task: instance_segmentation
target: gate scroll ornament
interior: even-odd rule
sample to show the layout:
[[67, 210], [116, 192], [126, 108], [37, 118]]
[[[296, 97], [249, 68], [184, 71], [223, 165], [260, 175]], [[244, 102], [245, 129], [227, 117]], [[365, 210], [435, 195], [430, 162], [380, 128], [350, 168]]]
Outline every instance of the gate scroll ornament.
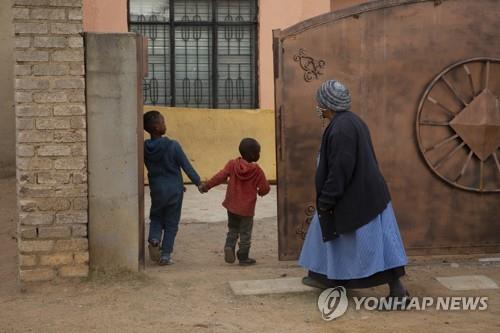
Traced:
[[305, 240], [306, 234], [313, 217], [316, 210], [313, 204], [309, 204], [305, 209], [305, 216], [306, 214], [304, 221], [297, 226], [296, 230], [296, 234], [301, 240]]
[[[426, 162], [433, 172], [449, 184], [464, 190], [479, 192], [500, 192], [500, 100], [499, 91], [495, 91], [491, 84], [494, 79], [496, 83], [500, 78], [500, 59], [488, 58], [473, 58], [455, 64], [442, 71], [428, 86], [420, 102], [417, 117], [417, 137], [420, 150]], [[448, 129], [448, 135], [437, 140], [434, 139], [442, 129]], [[432, 144], [424, 144], [433, 138]], [[455, 101], [452, 105], [449, 100]]]
[[323, 74], [320, 70], [327, 64], [324, 60], [316, 60], [311, 57], [306, 55], [306, 51], [301, 48], [298, 52], [293, 58], [296, 63], [297, 61], [304, 72], [304, 79], [306, 82], [310, 82], [315, 79], [319, 79], [319, 76]]

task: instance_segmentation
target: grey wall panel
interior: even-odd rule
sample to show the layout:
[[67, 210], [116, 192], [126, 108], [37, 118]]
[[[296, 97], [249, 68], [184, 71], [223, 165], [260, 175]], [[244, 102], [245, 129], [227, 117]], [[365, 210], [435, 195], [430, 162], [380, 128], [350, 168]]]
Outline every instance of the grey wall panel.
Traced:
[[139, 270], [140, 218], [140, 209], [139, 202], [141, 198], [140, 187], [141, 180], [138, 160], [141, 156], [138, 134], [142, 132], [138, 114], [138, 73], [140, 69], [137, 63], [137, 38], [135, 34], [86, 34], [85, 40], [86, 50], [86, 78], [87, 90], [89, 185], [89, 239], [91, 266], [95, 268], [117, 266], [135, 271]]

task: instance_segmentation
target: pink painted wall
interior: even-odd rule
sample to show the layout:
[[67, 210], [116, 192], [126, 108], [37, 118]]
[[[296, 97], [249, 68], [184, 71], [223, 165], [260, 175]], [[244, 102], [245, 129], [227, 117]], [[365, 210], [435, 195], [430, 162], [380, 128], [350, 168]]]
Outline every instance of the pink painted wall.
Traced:
[[93, 32], [128, 32], [127, 21], [127, 0], [83, 0], [83, 25], [84, 31]]
[[331, 11], [335, 11], [353, 6], [368, 2], [370, 2], [370, 0], [331, 0]]
[[[272, 29], [285, 28], [301, 21], [330, 11], [330, 0], [259, 0], [260, 18], [259, 33], [260, 37], [259, 44], [259, 69], [260, 85], [259, 89], [260, 103], [260, 107], [264, 109], [274, 109], [274, 86], [272, 40]], [[83, 22], [85, 31], [100, 32], [126, 32], [128, 28], [127, 25], [127, 0], [83, 0]]]
[[274, 84], [273, 65], [272, 32], [273, 29], [286, 28], [301, 21], [330, 11], [330, 0], [259, 0], [260, 21], [259, 32], [260, 33], [259, 50], [260, 100], [260, 107], [264, 109], [274, 109]]

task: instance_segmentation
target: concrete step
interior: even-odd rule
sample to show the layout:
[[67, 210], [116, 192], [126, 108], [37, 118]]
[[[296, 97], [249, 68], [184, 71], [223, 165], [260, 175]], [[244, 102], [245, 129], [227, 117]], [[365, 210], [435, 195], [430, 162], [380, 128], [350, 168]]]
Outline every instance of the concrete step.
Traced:
[[318, 289], [307, 286], [301, 283], [302, 278], [280, 278], [276, 279], [255, 280], [237, 281], [230, 281], [229, 284], [232, 290], [235, 295], [257, 295], [274, 294], [293, 293], [297, 293], [317, 291]]
[[440, 282], [442, 285], [451, 290], [456, 291], [480, 290], [487, 289], [498, 289], [497, 283], [488, 277], [483, 275], [470, 275], [468, 276], [463, 276], [441, 277], [436, 277], [436, 280]]

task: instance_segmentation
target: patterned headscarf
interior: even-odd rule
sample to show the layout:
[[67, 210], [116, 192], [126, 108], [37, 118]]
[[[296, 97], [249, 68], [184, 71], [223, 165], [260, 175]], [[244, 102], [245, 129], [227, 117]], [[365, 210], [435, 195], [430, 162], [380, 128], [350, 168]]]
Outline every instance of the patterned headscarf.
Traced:
[[316, 100], [319, 106], [337, 112], [349, 111], [351, 106], [351, 98], [349, 90], [340, 82], [335, 80], [326, 80], [317, 91]]

